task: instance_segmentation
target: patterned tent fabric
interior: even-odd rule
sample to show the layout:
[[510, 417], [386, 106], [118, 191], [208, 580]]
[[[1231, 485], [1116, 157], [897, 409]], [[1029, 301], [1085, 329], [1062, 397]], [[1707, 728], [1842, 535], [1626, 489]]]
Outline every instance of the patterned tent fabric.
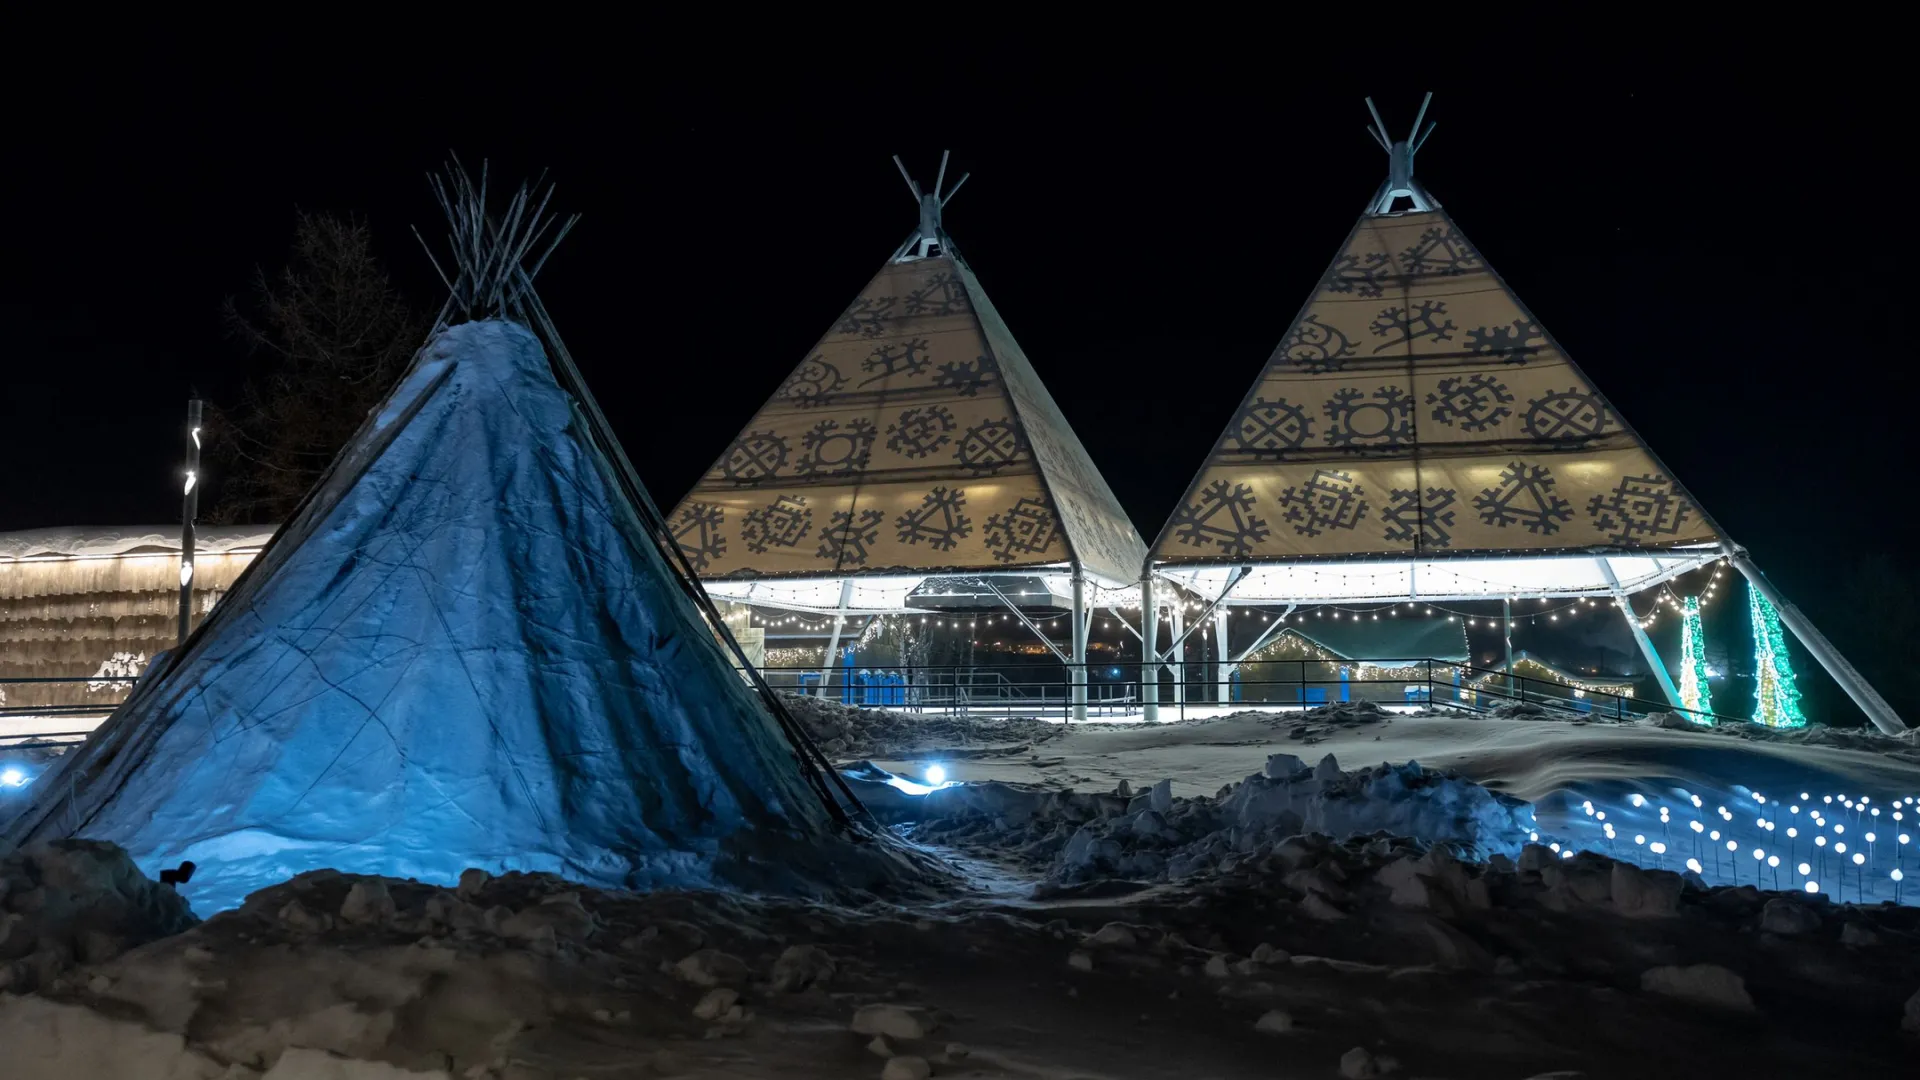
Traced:
[[1442, 210], [1364, 217], [1292, 326], [1153, 547], [1156, 563], [1217, 562], [1327, 557], [1645, 550], [1718, 539], [1694, 502], [1504, 284]]
[[1114, 582], [1137, 580], [1146, 553], [1143, 543], [973, 276], [956, 257], [939, 257], [888, 263], [671, 514], [676, 537], [703, 578], [715, 578], [1002, 570], [1080, 560], [1090, 572]]

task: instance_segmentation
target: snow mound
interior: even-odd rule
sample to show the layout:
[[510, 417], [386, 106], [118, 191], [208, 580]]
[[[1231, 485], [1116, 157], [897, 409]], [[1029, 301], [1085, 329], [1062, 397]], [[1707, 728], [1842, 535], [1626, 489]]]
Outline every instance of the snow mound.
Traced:
[[1175, 798], [1168, 780], [1137, 796], [1124, 786], [1114, 794], [1045, 791], [998, 783], [954, 785], [923, 796], [866, 797], [884, 820], [918, 822], [914, 835], [928, 842], [986, 846], [1028, 865], [1043, 864], [1054, 883], [1075, 883], [1107, 878], [1165, 881], [1217, 871], [1251, 853], [1305, 833], [1339, 837], [1382, 834], [1412, 838], [1422, 844], [1447, 846], [1473, 859], [1516, 854], [1534, 831], [1532, 806], [1447, 772], [1426, 769], [1415, 762], [1345, 772], [1330, 754], [1312, 768], [1291, 754], [1271, 756], [1264, 771], [1222, 790], [1216, 797]]
[[197, 923], [186, 902], [170, 887], [144, 877], [125, 851], [113, 844], [84, 840], [64, 840], [36, 845], [0, 858], [0, 990], [27, 992], [50, 983], [77, 964], [105, 962], [137, 945], [186, 930]]
[[1061, 735], [1061, 726], [1037, 719], [958, 716], [907, 713], [881, 709], [860, 709], [817, 696], [786, 694], [787, 707], [829, 758], [893, 757], [925, 751], [1028, 745]]

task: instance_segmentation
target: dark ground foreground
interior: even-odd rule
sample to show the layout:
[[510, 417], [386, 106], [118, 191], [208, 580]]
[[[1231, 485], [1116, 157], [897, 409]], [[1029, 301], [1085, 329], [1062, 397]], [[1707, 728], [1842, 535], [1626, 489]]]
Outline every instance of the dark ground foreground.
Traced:
[[0, 995], [1, 1074], [26, 1080], [73, 1077], [382, 1080], [405, 1077], [1025, 1077], [1490, 1077], [1911, 1076], [1920, 1044], [1920, 910], [1843, 908], [1741, 888], [1709, 890], [1588, 855], [1564, 862], [1538, 847], [1485, 867], [1381, 837], [1336, 843], [1312, 836], [1265, 844], [1183, 884], [1138, 889], [1110, 880], [1034, 889], [982, 847], [958, 858], [994, 889], [918, 906], [836, 907], [705, 893], [606, 894], [545, 877], [470, 875], [458, 890], [317, 872], [254, 895], [245, 906], [178, 933], [184, 914], [111, 852], [75, 842], [8, 860], [1, 972], [18, 994]]

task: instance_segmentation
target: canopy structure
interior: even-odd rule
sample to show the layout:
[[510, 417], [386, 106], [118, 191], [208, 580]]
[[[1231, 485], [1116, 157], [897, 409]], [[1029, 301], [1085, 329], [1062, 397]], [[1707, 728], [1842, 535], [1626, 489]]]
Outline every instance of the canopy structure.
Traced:
[[455, 300], [403, 379], [210, 617], [145, 677], [116, 714], [28, 789], [34, 796], [0, 835], [0, 850], [46, 837], [77, 836], [120, 843], [149, 875], [188, 859], [198, 864], [187, 894], [204, 909], [228, 906], [253, 889], [317, 867], [451, 883], [465, 867], [547, 871], [604, 887], [735, 885], [812, 889], [857, 882], [888, 846], [843, 836], [859, 808], [762, 683], [742, 680], [711, 604], [693, 581], [531, 288], [523, 257], [548, 224], [522, 192], [502, 219], [486, 215], [483, 195], [458, 174], [445, 199], [454, 226]]
[[[879, 594], [866, 580], [1064, 569], [1096, 586], [1125, 587], [1137, 582], [1146, 546], [941, 223], [944, 206], [967, 177], [943, 195], [945, 157], [931, 193], [906, 180], [920, 207], [920, 225], [846, 309], [670, 516], [675, 539], [716, 595], [778, 594], [768, 579], [793, 579], [849, 592], [835, 607], [859, 611], [854, 593]], [[754, 581], [752, 591], [731, 587], [732, 581]]]
[[[1258, 376], [1151, 549], [1151, 569], [1219, 602], [1238, 603], [1476, 599], [1607, 594], [1616, 598], [1730, 556], [1759, 588], [1770, 588], [1691, 495], [1511, 290], [1413, 173], [1414, 154], [1432, 130], [1423, 107], [1407, 140], [1391, 141], [1376, 111], [1373, 135], [1390, 156], [1389, 175]], [[1882, 727], [1900, 725], [1890, 710], [1795, 610], [1794, 629]], [[1628, 620], [1651, 665], [1664, 680], [1665, 671], [1637, 622]]]

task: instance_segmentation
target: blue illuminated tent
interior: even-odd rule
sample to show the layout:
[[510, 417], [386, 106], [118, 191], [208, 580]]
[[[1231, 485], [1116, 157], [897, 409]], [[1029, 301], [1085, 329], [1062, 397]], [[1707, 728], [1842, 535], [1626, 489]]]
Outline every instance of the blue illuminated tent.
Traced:
[[604, 887], [729, 885], [801, 889], [871, 881], [894, 865], [880, 846], [847, 836], [859, 807], [762, 683], [735, 670], [739, 654], [670, 538], [532, 290], [532, 245], [564, 235], [520, 192], [502, 220], [487, 219], [483, 194], [458, 173], [440, 191], [454, 229], [454, 298], [408, 372], [225, 600], [88, 741], [35, 783], [35, 798], [0, 836], [0, 852], [38, 839], [77, 835], [122, 844], [149, 875], [189, 859], [199, 866], [187, 893], [203, 911], [231, 905], [247, 892], [317, 866], [451, 883], [464, 868], [543, 870]]

